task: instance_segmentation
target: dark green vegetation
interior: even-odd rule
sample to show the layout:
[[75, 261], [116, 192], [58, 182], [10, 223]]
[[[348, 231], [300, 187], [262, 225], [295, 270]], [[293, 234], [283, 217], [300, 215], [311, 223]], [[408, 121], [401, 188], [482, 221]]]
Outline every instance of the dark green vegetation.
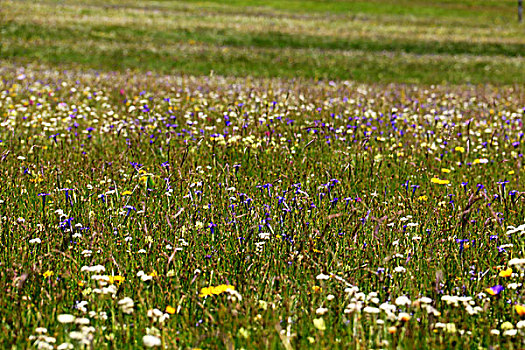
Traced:
[[485, 1], [481, 2], [457, 1], [426, 2], [422, 1], [281, 1], [236, 1], [224, 3], [217, 1], [98, 1], [67, 1], [35, 2], [3, 1], [0, 58], [26, 63], [34, 61], [71, 67], [78, 66], [107, 70], [133, 70], [207, 75], [212, 72], [221, 75], [272, 77], [300, 77], [326, 79], [348, 79], [367, 82], [484, 83], [510, 84], [522, 82], [525, 75], [525, 42], [524, 27], [516, 23], [515, 1]]

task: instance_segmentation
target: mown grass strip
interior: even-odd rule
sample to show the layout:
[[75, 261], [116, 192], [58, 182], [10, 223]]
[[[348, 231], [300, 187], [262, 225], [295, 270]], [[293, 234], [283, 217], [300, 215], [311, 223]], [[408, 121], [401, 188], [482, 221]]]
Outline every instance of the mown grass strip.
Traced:
[[27, 45], [14, 40], [5, 43], [1, 54], [4, 59], [41, 62], [55, 64], [78, 64], [97, 69], [115, 70], [135, 69], [143, 71], [156, 71], [162, 73], [182, 73], [198, 75], [214, 72], [221, 75], [268, 77], [297, 77], [327, 79], [348, 79], [365, 82], [393, 82], [397, 81], [412, 83], [484, 83], [509, 84], [520, 83], [525, 64], [522, 60], [497, 57], [488, 59], [470, 56], [424, 55], [392, 54], [388, 53], [374, 55], [363, 51], [329, 51], [306, 49], [264, 49], [227, 47], [219, 48], [202, 45], [173, 45], [162, 48], [152, 45], [133, 44], [117, 45], [110, 40], [104, 42], [98, 41], [83, 42], [73, 41], [34, 41]]
[[5, 38], [19, 38], [25, 40], [44, 39], [42, 40], [54, 39], [61, 40], [69, 38], [79, 40], [95, 40], [107, 38], [112, 38], [120, 42], [148, 42], [156, 44], [160, 47], [177, 42], [184, 42], [193, 41], [211, 45], [241, 47], [284, 48], [301, 49], [350, 50], [360, 50], [372, 52], [402, 52], [416, 54], [445, 54], [449, 55], [464, 54], [487, 56], [495, 55], [519, 57], [525, 53], [525, 44], [464, 42], [446, 41], [431, 41], [419, 40], [379, 38], [372, 40], [365, 38], [351, 38], [347, 39], [324, 36], [304, 35], [300, 34], [296, 35], [272, 31], [256, 33], [247, 33], [231, 29], [195, 28], [180, 28], [176, 30], [158, 30], [135, 28], [124, 26], [108, 25], [47, 27], [33, 23], [24, 23], [10, 22], [5, 26], [3, 31]]

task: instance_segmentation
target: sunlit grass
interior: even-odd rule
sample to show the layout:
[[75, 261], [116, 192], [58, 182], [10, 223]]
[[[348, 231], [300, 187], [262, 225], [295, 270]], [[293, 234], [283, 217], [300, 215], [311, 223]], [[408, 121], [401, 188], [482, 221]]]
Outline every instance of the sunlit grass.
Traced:
[[[366, 82], [475, 83], [513, 84], [521, 82], [524, 69], [525, 42], [522, 27], [509, 19], [513, 9], [508, 2], [499, 4], [490, 2], [478, 6], [465, 2], [459, 5], [449, 2], [430, 4], [415, 1], [395, 5], [378, 2], [369, 3], [349, 1], [335, 2], [311, 2], [312, 8], [305, 13], [295, 11], [295, 6], [304, 2], [281, 2], [279, 9], [271, 2], [248, 5], [244, 3], [127, 1], [123, 2], [38, 2], [27, 12], [27, 2], [6, 1], [3, 14], [1, 59], [19, 62], [43, 62], [55, 64], [79, 63], [88, 68], [124, 70], [130, 68], [136, 70], [207, 75], [213, 72], [223, 75], [270, 77], [296, 77], [352, 80]], [[383, 12], [385, 7], [396, 7], [400, 11]], [[368, 10], [369, 6], [384, 9], [373, 13]], [[338, 6], [348, 7], [348, 11], [337, 10]], [[322, 11], [329, 4], [333, 11]], [[505, 23], [497, 19], [504, 15]]]
[[306, 80], [204, 77], [187, 77], [57, 70], [33, 66], [20, 68], [4, 65], [0, 90], [0, 150], [1, 282], [0, 297], [0, 342], [4, 347], [67, 348], [71, 346], [126, 348], [154, 347], [245, 348], [434, 348], [522, 347], [522, 280], [524, 216], [523, 189], [523, 124], [524, 91], [515, 88], [378, 85]]

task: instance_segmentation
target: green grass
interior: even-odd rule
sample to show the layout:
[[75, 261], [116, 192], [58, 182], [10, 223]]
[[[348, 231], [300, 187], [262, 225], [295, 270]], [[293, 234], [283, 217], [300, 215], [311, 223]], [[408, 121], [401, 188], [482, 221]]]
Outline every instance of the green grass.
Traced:
[[[522, 289], [511, 287], [523, 282], [520, 266], [510, 265], [511, 258], [524, 258], [523, 230], [512, 233], [509, 227], [524, 224], [523, 127], [525, 92], [521, 87], [440, 87], [322, 82], [311, 80], [167, 76], [134, 73], [111, 73], [4, 63], [0, 69], [0, 286], [0, 347], [25, 348], [68, 343], [80, 347], [127, 349], [143, 348], [144, 335], [154, 335], [168, 348], [192, 349], [239, 348], [367, 348], [434, 349], [523, 348], [525, 334], [514, 306], [525, 304]], [[206, 287], [231, 284], [238, 294], [202, 295]], [[86, 63], [101, 52], [77, 53], [72, 61]], [[134, 311], [128, 314], [118, 302], [131, 297]], [[115, 60], [140, 59], [139, 51], [130, 51], [129, 56], [115, 56]], [[486, 288], [501, 284], [505, 289], [490, 297]], [[60, 323], [61, 314], [72, 315], [79, 323]], [[88, 272], [82, 268], [102, 265], [106, 271]], [[155, 308], [159, 314], [170, 317], [161, 322], [152, 315]], [[510, 324], [516, 335], [502, 335]], [[447, 180], [449, 184], [432, 183], [434, 177]], [[499, 276], [511, 266], [513, 276]], [[120, 284], [109, 279], [114, 276], [124, 279]], [[47, 338], [37, 332], [45, 326]]]
[[3, 13], [1, 59], [22, 62], [38, 61], [53, 64], [81, 64], [85, 67], [107, 70], [118, 69], [152, 70], [162, 73], [181, 73], [206, 76], [212, 72], [225, 75], [268, 77], [296, 77], [334, 79], [349, 79], [366, 82], [473, 83], [511, 84], [520, 82], [525, 66], [522, 56], [525, 49], [522, 27], [512, 22], [513, 8], [510, 2], [459, 3], [446, 1], [430, 4], [425, 2], [407, 1], [402, 3], [341, 1], [331, 2], [314, 1], [262, 2], [157, 2], [41, 2], [34, 5], [34, 11], [25, 11], [26, 3], [6, 1], [6, 9]]

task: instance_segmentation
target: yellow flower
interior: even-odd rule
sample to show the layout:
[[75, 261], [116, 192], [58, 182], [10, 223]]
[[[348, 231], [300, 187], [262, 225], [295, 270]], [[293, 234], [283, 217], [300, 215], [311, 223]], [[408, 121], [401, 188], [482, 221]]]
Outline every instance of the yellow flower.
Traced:
[[123, 192], [122, 195], [130, 195], [133, 193], [131, 191], [127, 190]]
[[322, 288], [318, 286], [314, 285], [312, 288], [312, 291], [315, 292], [322, 292]]
[[445, 185], [450, 183], [450, 181], [448, 180], [444, 180], [437, 178], [433, 178], [432, 177], [431, 182], [434, 183], [442, 185], [444, 184]]
[[399, 314], [399, 320], [404, 322], [408, 322], [410, 319], [411, 318], [409, 314], [404, 312]]
[[120, 285], [125, 279], [125, 277], [121, 276], [108, 276], [109, 278], [109, 283], [112, 284], [116, 283], [114, 284]]
[[213, 287], [204, 287], [206, 288], [202, 288], [200, 292], [199, 297], [204, 297], [209, 296], [213, 294]]
[[420, 196], [416, 199], [419, 201], [427, 201], [428, 199], [429, 198], [425, 195], [421, 195], [423, 196]]
[[511, 322], [507, 321], [505, 322], [503, 322], [500, 327], [501, 327], [502, 330], [507, 330], [514, 329], [514, 325]]
[[444, 173], [450, 173], [451, 171], [451, 170], [446, 168], [442, 168], [441, 171]]
[[465, 152], [465, 148], [460, 146], [456, 146], [458, 147], [455, 147], [455, 151], [463, 153]]
[[49, 270], [47, 270], [47, 271], [43, 273], [43, 277], [46, 278], [47, 278], [53, 275], [54, 273], [53, 271]]
[[515, 174], [514, 170], [512, 170], [508, 172], [508, 175], [514, 175]]
[[317, 319], [313, 319], [313, 323], [316, 329], [323, 331], [326, 330], [326, 325], [323, 318], [315, 318]]
[[509, 277], [511, 276], [513, 272], [512, 268], [508, 268], [508, 269], [500, 271], [499, 276], [500, 277], [504, 277], [502, 278]]
[[217, 294], [217, 295], [222, 293], [228, 290], [235, 290], [235, 287], [231, 285], [224, 285], [224, 284], [213, 288], [213, 294]]
[[515, 309], [519, 316], [525, 316], [525, 306], [521, 305], [515, 305]]
[[394, 326], [392, 326], [388, 328], [388, 332], [391, 334], [393, 334], [397, 332], [397, 328]]
[[223, 285], [225, 284], [214, 287], [215, 286], [213, 286], [202, 288], [199, 297], [204, 297], [212, 295], [218, 295], [226, 291], [231, 290], [235, 290], [235, 287], [231, 285]]
[[157, 277], [158, 275], [156, 271], [154, 270], [148, 275], [152, 277]]
[[176, 310], [171, 306], [167, 306], [166, 309], [166, 313], [170, 314], [174, 314]]

